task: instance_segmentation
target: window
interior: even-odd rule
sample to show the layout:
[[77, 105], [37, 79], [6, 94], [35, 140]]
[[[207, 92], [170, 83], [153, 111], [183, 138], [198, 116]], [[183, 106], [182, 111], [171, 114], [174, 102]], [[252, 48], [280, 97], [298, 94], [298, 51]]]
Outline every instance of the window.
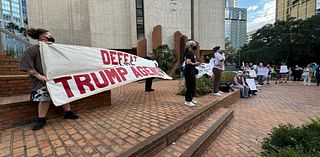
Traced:
[[144, 38], [145, 34], [144, 29], [144, 13], [143, 0], [136, 0], [136, 15], [137, 31], [137, 38], [138, 40]]

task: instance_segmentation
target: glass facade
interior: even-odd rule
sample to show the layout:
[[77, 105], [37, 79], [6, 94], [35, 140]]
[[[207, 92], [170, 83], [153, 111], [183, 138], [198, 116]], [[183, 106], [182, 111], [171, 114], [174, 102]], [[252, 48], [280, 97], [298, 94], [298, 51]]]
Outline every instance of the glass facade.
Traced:
[[144, 38], [145, 37], [144, 24], [144, 7], [143, 0], [136, 0], [136, 15], [137, 31], [137, 39], [139, 40]]
[[[25, 32], [20, 32], [20, 28], [27, 28], [27, 13], [26, 0], [0, 0], [1, 1], [2, 13], [2, 17], [1, 17], [3, 20], [2, 27], [12, 32], [19, 37], [24, 38], [25, 38], [24, 33]], [[2, 33], [1, 38], [2, 42], [4, 46], [2, 49], [5, 51], [11, 52], [15, 52], [17, 56], [23, 52], [25, 45], [21, 43], [16, 41], [17, 40], [8, 35]]]
[[316, 0], [316, 15], [320, 16], [320, 0]]
[[227, 9], [226, 7], [225, 28], [225, 37], [231, 42], [231, 46], [236, 49], [238, 50], [239, 49], [246, 43], [247, 37], [247, 9], [243, 8], [238, 8], [228, 7]]

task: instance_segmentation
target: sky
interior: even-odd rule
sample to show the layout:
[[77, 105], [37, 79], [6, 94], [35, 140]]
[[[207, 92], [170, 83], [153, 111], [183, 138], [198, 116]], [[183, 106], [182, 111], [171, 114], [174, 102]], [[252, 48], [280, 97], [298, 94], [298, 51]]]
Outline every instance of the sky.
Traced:
[[265, 25], [266, 24], [270, 23], [274, 23], [275, 19], [276, 0], [238, 0], [238, 7], [241, 8], [247, 8], [247, 32], [253, 31], [258, 29]]

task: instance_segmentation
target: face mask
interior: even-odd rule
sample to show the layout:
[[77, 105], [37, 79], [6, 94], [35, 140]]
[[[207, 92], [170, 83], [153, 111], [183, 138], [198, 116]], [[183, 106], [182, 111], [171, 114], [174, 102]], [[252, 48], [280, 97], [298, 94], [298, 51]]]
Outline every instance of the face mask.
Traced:
[[193, 50], [197, 50], [197, 46], [193, 46], [192, 49]]
[[47, 41], [50, 42], [54, 43], [55, 41], [55, 39], [51, 37], [52, 38], [47, 38]]

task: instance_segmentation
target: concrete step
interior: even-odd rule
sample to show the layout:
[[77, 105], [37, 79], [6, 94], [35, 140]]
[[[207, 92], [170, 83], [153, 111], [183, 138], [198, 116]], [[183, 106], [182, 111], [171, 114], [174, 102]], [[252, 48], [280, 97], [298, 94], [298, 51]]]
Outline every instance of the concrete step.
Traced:
[[219, 134], [228, 123], [231, 119], [233, 116], [233, 109], [231, 108], [221, 108], [212, 114], [197, 126], [192, 129], [183, 135], [177, 140], [157, 154], [155, 157], [180, 157], [200, 156]]
[[[186, 133], [192, 129], [195, 128], [204, 121], [205, 124], [207, 124], [206, 120], [212, 116], [216, 116], [220, 117], [218, 123], [211, 127], [218, 126], [225, 126], [220, 124], [225, 124], [232, 116], [233, 110], [229, 109], [225, 109], [230, 107], [235, 102], [240, 99], [239, 94], [240, 96], [239, 90], [236, 90], [235, 92], [223, 94], [226, 96], [219, 100], [215, 100], [212, 102], [204, 106], [189, 116], [183, 119], [163, 130], [159, 133], [148, 138], [132, 148], [124, 152], [123, 152], [118, 156], [123, 157], [128, 157], [126, 156], [134, 157], [138, 156], [139, 157], [152, 157], [163, 151], [169, 147], [172, 143], [176, 141]], [[209, 132], [214, 132], [218, 133], [218, 131], [214, 131], [217, 129], [210, 129]], [[223, 114], [223, 116], [219, 116], [219, 114]], [[203, 139], [210, 139], [208, 138], [200, 138]], [[203, 148], [201, 147], [195, 147], [198, 148]], [[187, 150], [193, 152], [195, 151]], [[206, 133], [206, 135], [210, 133]]]

